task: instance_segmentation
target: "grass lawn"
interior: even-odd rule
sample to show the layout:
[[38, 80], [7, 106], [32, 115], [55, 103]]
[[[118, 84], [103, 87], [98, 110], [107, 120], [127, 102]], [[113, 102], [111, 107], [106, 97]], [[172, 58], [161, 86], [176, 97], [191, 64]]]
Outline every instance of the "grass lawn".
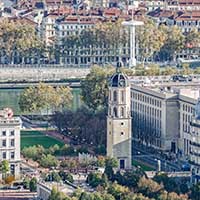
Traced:
[[140, 166], [140, 168], [144, 171], [152, 171], [155, 169], [141, 162], [134, 160], [132, 162], [132, 165], [137, 167]]
[[24, 149], [22, 148], [27, 147], [35, 145], [40, 145], [44, 147], [45, 148], [49, 148], [49, 147], [54, 145], [56, 144], [63, 147], [64, 143], [58, 140], [51, 137], [47, 136], [42, 133], [38, 131], [21, 131], [21, 149]]

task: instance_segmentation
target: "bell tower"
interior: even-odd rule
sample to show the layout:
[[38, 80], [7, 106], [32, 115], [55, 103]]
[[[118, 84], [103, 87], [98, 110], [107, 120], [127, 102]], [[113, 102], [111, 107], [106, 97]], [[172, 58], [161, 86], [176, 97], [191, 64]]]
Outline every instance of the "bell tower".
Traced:
[[131, 143], [132, 143], [131, 121], [130, 104], [131, 106], [130, 91], [130, 85], [127, 76], [120, 71], [119, 66], [116, 71], [112, 76], [110, 80], [109, 87], [108, 111], [107, 118], [107, 156], [117, 158], [120, 169], [130, 169], [132, 165], [132, 147]]

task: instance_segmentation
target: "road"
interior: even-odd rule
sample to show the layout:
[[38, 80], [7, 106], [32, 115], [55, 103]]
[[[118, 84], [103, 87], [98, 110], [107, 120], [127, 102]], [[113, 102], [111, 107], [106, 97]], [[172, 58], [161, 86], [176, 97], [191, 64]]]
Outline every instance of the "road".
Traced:
[[158, 160], [162, 161], [161, 162], [161, 170], [164, 171], [170, 172], [173, 171], [182, 171], [181, 168], [183, 162], [179, 161], [170, 161], [165, 159], [160, 156], [160, 154], [151, 153], [146, 150], [145, 149], [135, 145], [133, 145], [133, 159], [134, 159], [141, 162], [145, 163], [151, 166], [155, 169], [158, 169]]

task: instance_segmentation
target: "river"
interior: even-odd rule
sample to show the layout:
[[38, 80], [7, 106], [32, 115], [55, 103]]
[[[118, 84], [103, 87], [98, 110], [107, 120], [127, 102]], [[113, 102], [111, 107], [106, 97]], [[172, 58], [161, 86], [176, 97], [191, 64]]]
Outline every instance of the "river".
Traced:
[[[12, 111], [13, 109], [15, 115], [19, 115], [21, 114], [19, 106], [19, 102], [20, 94], [23, 90], [24, 89], [0, 89], [0, 109], [7, 107], [12, 108]], [[73, 98], [72, 105], [72, 109], [75, 110], [80, 107], [82, 103], [81, 104], [80, 92], [81, 92], [80, 88], [73, 88], [72, 90]]]

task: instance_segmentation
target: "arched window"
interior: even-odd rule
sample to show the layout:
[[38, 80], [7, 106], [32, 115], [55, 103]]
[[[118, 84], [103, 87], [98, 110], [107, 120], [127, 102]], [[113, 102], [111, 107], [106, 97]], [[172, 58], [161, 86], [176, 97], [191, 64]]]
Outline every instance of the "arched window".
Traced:
[[124, 117], [124, 109], [125, 108], [121, 107], [121, 117]]
[[113, 113], [114, 117], [118, 117], [117, 108], [115, 106], [113, 109]]
[[113, 101], [115, 101], [116, 103], [117, 99], [117, 91], [114, 91], [113, 94]]
[[109, 91], [109, 99], [111, 102], [111, 91]]

